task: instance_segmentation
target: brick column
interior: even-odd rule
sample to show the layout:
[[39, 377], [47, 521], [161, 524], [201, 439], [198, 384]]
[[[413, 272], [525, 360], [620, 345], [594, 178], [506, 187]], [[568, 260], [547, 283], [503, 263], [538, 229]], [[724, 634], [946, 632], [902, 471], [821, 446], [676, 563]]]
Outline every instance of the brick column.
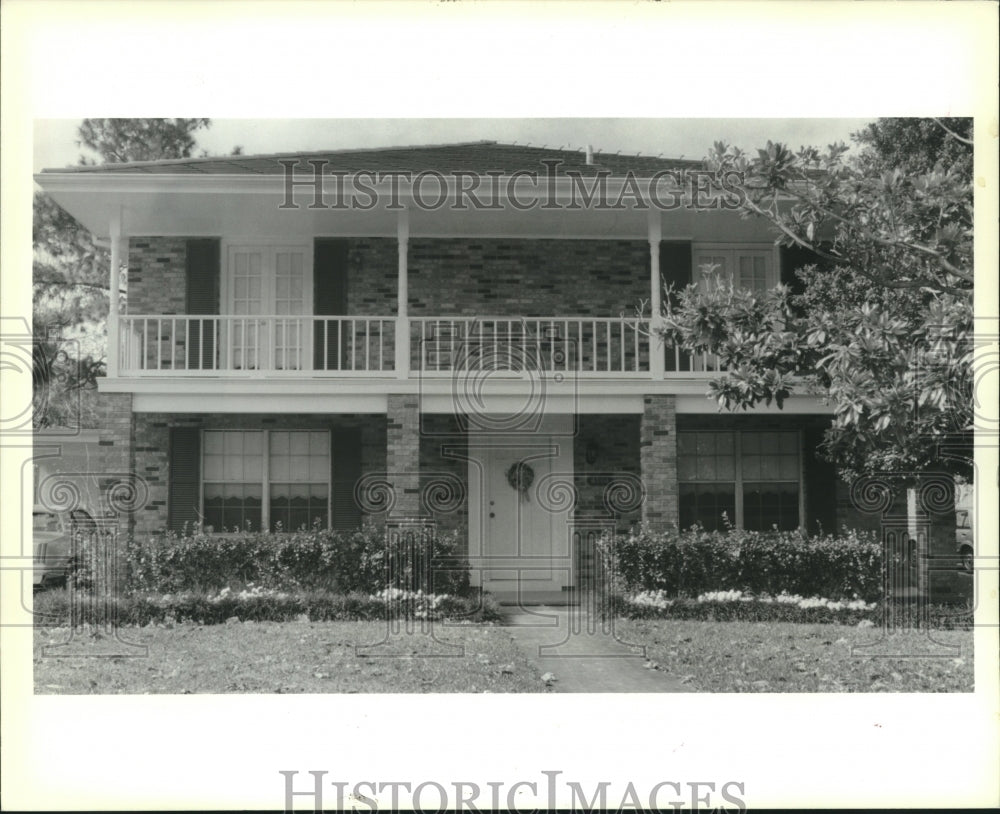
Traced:
[[397, 395], [389, 394], [388, 399], [386, 449], [386, 470], [395, 494], [395, 504], [391, 516], [414, 518], [422, 513], [419, 497], [419, 418], [418, 395]]
[[646, 491], [646, 498], [642, 508], [642, 520], [658, 530], [664, 530], [679, 523], [677, 468], [676, 411], [675, 397], [671, 395], [645, 395], [644, 408], [640, 423], [640, 461], [641, 475]]
[[136, 476], [132, 437], [132, 395], [104, 393], [98, 396], [97, 408], [99, 412], [99, 450], [94, 468], [104, 506], [92, 507], [99, 512], [108, 509], [118, 510], [119, 528], [124, 531], [131, 528], [136, 510], [143, 508], [137, 503], [144, 502], [148, 493], [145, 482]]

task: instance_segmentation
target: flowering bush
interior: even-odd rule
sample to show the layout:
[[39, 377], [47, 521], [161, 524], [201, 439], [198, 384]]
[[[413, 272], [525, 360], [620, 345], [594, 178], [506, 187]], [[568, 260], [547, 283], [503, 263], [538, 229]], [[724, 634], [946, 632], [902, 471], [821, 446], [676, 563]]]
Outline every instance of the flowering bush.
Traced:
[[468, 567], [464, 557], [464, 548], [457, 535], [420, 531], [413, 534], [388, 534], [381, 528], [371, 527], [349, 532], [315, 529], [283, 534], [244, 531], [225, 535], [208, 534], [197, 527], [182, 535], [167, 533], [129, 541], [123, 552], [127, 591], [170, 593], [181, 591], [217, 592], [229, 586], [256, 585], [260, 589], [291, 591], [325, 590], [343, 593], [374, 593], [389, 584], [400, 588], [466, 595], [469, 589]]
[[446, 594], [426, 594], [421, 590], [414, 591], [391, 587], [374, 594], [371, 598], [384, 604], [396, 615], [417, 619], [441, 619], [443, 614], [441, 607], [449, 598]]
[[124, 626], [186, 622], [202, 624], [217, 624], [234, 621], [255, 622], [378, 620], [390, 618], [415, 618], [470, 622], [492, 622], [500, 619], [499, 605], [488, 595], [464, 597], [449, 595], [423, 595], [425, 599], [419, 602], [386, 601], [384, 597], [356, 593], [342, 594], [325, 591], [303, 591], [289, 593], [257, 586], [248, 586], [243, 590], [223, 589], [211, 592], [183, 591], [170, 594], [133, 593], [109, 598], [77, 595], [65, 590], [40, 593], [34, 599], [35, 623], [42, 626], [68, 626], [73, 619], [78, 624], [110, 624]]
[[722, 601], [732, 591], [757, 596], [793, 595], [803, 597], [829, 597], [835, 600], [862, 598], [867, 601], [880, 598], [883, 586], [883, 559], [881, 546], [874, 536], [846, 530], [842, 534], [810, 537], [800, 532], [750, 532], [734, 529], [724, 532], [707, 532], [697, 527], [681, 532], [674, 530], [658, 533], [645, 526], [627, 535], [605, 536], [598, 544], [602, 566], [616, 593], [624, 595], [657, 594], [673, 597], [696, 597], [716, 591]]
[[667, 619], [721, 622], [764, 622], [831, 623], [866, 626], [881, 626], [889, 618], [897, 629], [972, 629], [973, 613], [971, 608], [948, 605], [925, 605], [903, 601], [885, 602], [867, 602], [860, 599], [840, 601], [815, 597], [805, 598], [788, 594], [758, 597], [740, 592], [709, 592], [694, 598], [687, 597], [673, 598], [661, 591], [646, 591], [610, 599], [604, 605], [604, 613], [634, 619]]

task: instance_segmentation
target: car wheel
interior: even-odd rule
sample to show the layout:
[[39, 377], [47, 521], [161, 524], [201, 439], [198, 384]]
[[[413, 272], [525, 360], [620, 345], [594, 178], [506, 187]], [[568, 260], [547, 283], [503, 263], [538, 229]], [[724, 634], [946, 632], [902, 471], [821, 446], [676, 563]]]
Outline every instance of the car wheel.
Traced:
[[974, 565], [974, 551], [969, 547], [963, 547], [960, 552], [960, 566], [961, 570], [969, 574], [973, 573]]

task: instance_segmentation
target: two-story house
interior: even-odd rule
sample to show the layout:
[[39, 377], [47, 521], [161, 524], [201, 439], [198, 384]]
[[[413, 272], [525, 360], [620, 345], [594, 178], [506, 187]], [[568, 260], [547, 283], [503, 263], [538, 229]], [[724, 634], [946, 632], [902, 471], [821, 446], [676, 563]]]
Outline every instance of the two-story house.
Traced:
[[99, 387], [108, 411], [104, 443], [117, 449], [139, 485], [130, 527], [136, 534], [201, 522], [219, 532], [237, 527], [294, 529], [306, 523], [348, 529], [363, 523], [420, 518], [467, 536], [474, 581], [498, 593], [553, 598], [587, 577], [583, 539], [604, 528], [646, 521], [656, 526], [730, 523], [750, 529], [833, 529], [850, 520], [846, 491], [814, 453], [831, 413], [819, 400], [799, 394], [777, 408], [725, 414], [705, 394], [717, 365], [666, 346], [649, 330], [669, 285], [699, 281], [704, 263], [741, 285], [761, 290], [787, 279], [806, 258], [777, 248], [766, 223], [740, 218], [723, 194], [709, 192], [697, 175], [701, 163], [478, 142], [296, 155], [218, 157], [47, 170], [35, 177], [41, 187], [94, 234], [111, 242], [111, 288], [127, 263], [127, 309], [109, 314], [108, 374]]

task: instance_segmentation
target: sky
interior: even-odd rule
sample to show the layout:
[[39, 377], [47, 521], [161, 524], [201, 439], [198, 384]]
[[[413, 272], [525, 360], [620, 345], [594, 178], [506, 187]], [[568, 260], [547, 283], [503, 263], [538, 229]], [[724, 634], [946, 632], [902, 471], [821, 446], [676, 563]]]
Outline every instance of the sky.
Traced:
[[[702, 159], [714, 141], [722, 140], [748, 150], [764, 145], [768, 140], [785, 142], [795, 149], [805, 144], [823, 147], [837, 141], [850, 142], [850, 135], [871, 119], [812, 119], [800, 118], [740, 119], [591, 118], [399, 119], [213, 119], [209, 130], [198, 133], [198, 146], [213, 154], [227, 154], [238, 144], [248, 154], [443, 143], [484, 140], [582, 150], [589, 144], [597, 151]], [[44, 119], [35, 121], [33, 170], [77, 164], [81, 150], [75, 144], [79, 119]]]

